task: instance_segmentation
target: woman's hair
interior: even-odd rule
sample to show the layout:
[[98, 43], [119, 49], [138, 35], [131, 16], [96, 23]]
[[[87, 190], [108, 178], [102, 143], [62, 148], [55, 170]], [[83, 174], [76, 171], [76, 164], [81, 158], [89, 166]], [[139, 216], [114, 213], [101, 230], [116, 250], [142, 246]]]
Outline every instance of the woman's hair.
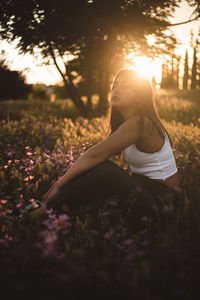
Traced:
[[[148, 117], [158, 129], [161, 135], [165, 139], [164, 132], [165, 131], [169, 138], [172, 149], [173, 147], [173, 143], [167, 131], [163, 125], [160, 119], [156, 108], [154, 91], [151, 84], [148, 79], [140, 75], [138, 71], [134, 69], [121, 69], [116, 75], [113, 84], [120, 74], [127, 74], [131, 78], [132, 86], [134, 91], [138, 97], [137, 104], [138, 108], [138, 112], [140, 116], [141, 126], [142, 131], [144, 124], [144, 120], [143, 116]], [[108, 118], [110, 119], [108, 132], [106, 136], [107, 137], [110, 135], [125, 121], [120, 111], [115, 107], [110, 106], [108, 113]], [[120, 160], [122, 157], [122, 151], [114, 155], [120, 155]], [[154, 131], [152, 126], [152, 130], [150, 134]]]

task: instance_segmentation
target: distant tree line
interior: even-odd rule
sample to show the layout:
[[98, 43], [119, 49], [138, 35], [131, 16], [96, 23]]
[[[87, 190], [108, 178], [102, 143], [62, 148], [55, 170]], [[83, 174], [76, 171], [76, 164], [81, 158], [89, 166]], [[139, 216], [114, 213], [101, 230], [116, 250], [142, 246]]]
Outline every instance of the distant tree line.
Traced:
[[13, 99], [25, 99], [32, 89], [32, 87], [30, 84], [26, 84], [24, 76], [18, 71], [13, 71], [9, 70], [8, 66], [6, 65], [4, 60], [1, 60], [0, 63], [0, 100]]
[[194, 37], [193, 30], [191, 30], [191, 34], [190, 45], [193, 51], [192, 64], [189, 64], [189, 60], [188, 49], [186, 49], [183, 63], [184, 67], [184, 72], [182, 78], [180, 78], [180, 66], [181, 56], [174, 55], [174, 51], [172, 52], [171, 59], [170, 61], [165, 61], [167, 62], [162, 65], [162, 80], [160, 86], [162, 88], [172, 88], [195, 89], [200, 89], [200, 29], [199, 27], [199, 32], [197, 37], [194, 41]]

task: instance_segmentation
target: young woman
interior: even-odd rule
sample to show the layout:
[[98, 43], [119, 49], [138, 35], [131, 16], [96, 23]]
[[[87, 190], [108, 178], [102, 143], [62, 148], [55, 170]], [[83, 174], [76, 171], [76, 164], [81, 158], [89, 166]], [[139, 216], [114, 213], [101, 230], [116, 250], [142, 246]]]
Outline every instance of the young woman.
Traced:
[[[102, 141], [90, 148], [81, 155], [67, 171], [50, 189], [43, 197], [42, 206], [38, 208], [39, 205], [35, 204], [33, 208], [37, 208], [30, 212], [31, 218], [42, 218], [46, 216], [47, 209], [60, 207], [67, 212], [72, 212], [79, 208], [81, 204], [89, 203], [91, 201], [95, 201], [95, 197], [102, 193], [105, 197], [115, 195], [121, 198], [128, 197], [133, 190], [137, 192], [138, 213], [142, 215], [152, 215], [156, 205], [161, 208], [158, 196], [174, 191], [176, 195], [180, 189], [179, 180], [175, 159], [172, 148], [173, 144], [167, 131], [163, 126], [156, 110], [153, 90], [149, 80], [139, 75], [138, 71], [131, 69], [122, 69], [117, 73], [112, 86], [110, 114], [110, 126], [108, 134]], [[109, 159], [112, 155], [119, 155], [123, 156], [125, 161], [130, 165], [131, 175], [126, 171]]]

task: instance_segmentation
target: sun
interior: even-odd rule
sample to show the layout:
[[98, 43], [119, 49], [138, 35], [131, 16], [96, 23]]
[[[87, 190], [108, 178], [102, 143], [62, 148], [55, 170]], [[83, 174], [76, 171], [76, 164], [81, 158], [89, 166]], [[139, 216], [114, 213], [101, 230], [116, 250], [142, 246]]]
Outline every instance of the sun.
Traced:
[[151, 83], [153, 77], [154, 76], [156, 84], [160, 85], [162, 74], [162, 60], [155, 58], [153, 61], [149, 58], [145, 56], [135, 56], [135, 54], [134, 53], [130, 53], [130, 54], [126, 56], [125, 64], [124, 67], [127, 68], [133, 68], [137, 70], [140, 74], [140, 75], [148, 78]]

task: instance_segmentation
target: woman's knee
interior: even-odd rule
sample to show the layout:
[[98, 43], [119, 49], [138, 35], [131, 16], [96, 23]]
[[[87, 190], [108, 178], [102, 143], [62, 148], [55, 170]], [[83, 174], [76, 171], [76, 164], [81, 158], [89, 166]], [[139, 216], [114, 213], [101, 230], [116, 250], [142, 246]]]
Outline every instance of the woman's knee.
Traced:
[[97, 169], [101, 171], [101, 170], [104, 171], [109, 169], [113, 169], [113, 167], [116, 167], [116, 164], [110, 160], [108, 160], [108, 159], [104, 161], [95, 166], [95, 169]]

